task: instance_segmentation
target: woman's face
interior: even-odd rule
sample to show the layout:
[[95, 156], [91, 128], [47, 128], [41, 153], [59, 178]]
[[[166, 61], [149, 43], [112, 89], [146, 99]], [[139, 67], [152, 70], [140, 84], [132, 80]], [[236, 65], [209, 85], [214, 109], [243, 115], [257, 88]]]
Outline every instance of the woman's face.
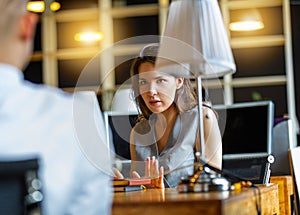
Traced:
[[183, 82], [183, 78], [176, 78], [172, 76], [157, 72], [155, 69], [153, 64], [148, 62], [140, 64], [139, 71], [139, 87], [140, 93], [145, 103], [150, 110], [154, 113], [161, 113], [165, 111], [173, 104], [175, 96], [176, 90], [182, 86]]

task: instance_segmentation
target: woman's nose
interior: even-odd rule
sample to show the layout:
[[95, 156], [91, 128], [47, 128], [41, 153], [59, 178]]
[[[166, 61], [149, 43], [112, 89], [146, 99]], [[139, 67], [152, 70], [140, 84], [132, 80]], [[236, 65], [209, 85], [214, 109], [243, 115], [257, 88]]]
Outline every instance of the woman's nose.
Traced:
[[156, 95], [157, 95], [157, 91], [155, 90], [150, 90], [149, 92], [151, 96]]
[[151, 83], [153, 84], [150, 84], [149, 88], [149, 92], [152, 96], [153, 95], [157, 94], [157, 90], [155, 84]]

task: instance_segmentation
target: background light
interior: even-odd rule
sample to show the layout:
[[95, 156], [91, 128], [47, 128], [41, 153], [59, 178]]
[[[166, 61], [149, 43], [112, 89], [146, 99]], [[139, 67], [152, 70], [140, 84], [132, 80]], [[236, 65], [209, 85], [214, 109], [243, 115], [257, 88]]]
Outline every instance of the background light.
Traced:
[[[43, 13], [45, 11], [45, 7], [46, 7], [45, 1], [37, 1], [31, 0], [33, 1], [28, 1], [27, 4], [26, 9], [31, 12], [38, 13]], [[50, 10], [54, 12], [59, 10], [61, 8], [61, 4], [57, 1], [55, 0], [51, 2], [49, 8], [50, 6]]]
[[229, 25], [229, 29], [232, 31], [252, 31], [262, 29], [264, 28], [264, 24], [261, 16], [258, 10], [256, 9], [243, 9], [241, 10], [233, 11], [231, 15], [231, 21]]
[[236, 22], [230, 23], [229, 27], [231, 31], [252, 31], [262, 29], [264, 28], [264, 24], [260, 21], [239, 21], [241, 22]]
[[75, 41], [82, 42], [94, 42], [101, 41], [103, 38], [103, 34], [100, 32], [78, 32], [80, 33], [76, 33], [74, 37]]
[[26, 8], [28, 11], [33, 12], [40, 13], [44, 12], [45, 8], [45, 2], [43, 1], [28, 1]]
[[57, 11], [61, 8], [61, 4], [59, 2], [55, 1], [53, 1], [50, 5], [50, 9], [53, 11]]

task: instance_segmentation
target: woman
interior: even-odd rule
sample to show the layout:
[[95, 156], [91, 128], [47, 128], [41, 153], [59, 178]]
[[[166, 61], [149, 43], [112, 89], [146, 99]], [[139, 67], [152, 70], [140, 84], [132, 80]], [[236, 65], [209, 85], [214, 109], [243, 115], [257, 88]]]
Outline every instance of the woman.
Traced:
[[[141, 51], [140, 56], [135, 59], [132, 65], [131, 72], [133, 83], [133, 90], [136, 101], [141, 113], [138, 122], [132, 130], [130, 139], [131, 155], [133, 165], [132, 168], [141, 174], [141, 168], [137, 167], [138, 160], [142, 162], [151, 158], [151, 162], [163, 167], [166, 172], [164, 183], [168, 187], [176, 187], [181, 177], [193, 174], [194, 169], [193, 165], [195, 161], [195, 150], [199, 150], [195, 147], [201, 144], [197, 143], [198, 123], [197, 98], [189, 80], [181, 77], [174, 76], [159, 72], [155, 70], [155, 62], [158, 49], [158, 44], [150, 44]], [[221, 137], [215, 112], [208, 106], [204, 103], [203, 107], [204, 121], [204, 136], [206, 151], [206, 157], [209, 161], [209, 164], [217, 168], [221, 169], [222, 154]], [[159, 171], [148, 166], [144, 174], [148, 176]], [[179, 168], [184, 166], [189, 166], [186, 168]]]

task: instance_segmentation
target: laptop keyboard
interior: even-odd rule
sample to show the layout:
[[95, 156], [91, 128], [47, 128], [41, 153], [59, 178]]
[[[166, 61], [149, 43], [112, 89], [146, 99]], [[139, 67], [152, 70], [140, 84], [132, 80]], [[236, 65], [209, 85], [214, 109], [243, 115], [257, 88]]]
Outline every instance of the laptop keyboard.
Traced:
[[269, 169], [269, 164], [268, 160], [266, 155], [266, 157], [248, 158], [242, 158], [223, 160], [223, 170], [225, 170], [228, 175], [232, 174], [234, 176], [243, 179], [251, 181], [254, 183], [257, 183], [264, 184], [268, 182], [264, 181], [266, 178], [268, 179], [267, 175], [270, 174]]

